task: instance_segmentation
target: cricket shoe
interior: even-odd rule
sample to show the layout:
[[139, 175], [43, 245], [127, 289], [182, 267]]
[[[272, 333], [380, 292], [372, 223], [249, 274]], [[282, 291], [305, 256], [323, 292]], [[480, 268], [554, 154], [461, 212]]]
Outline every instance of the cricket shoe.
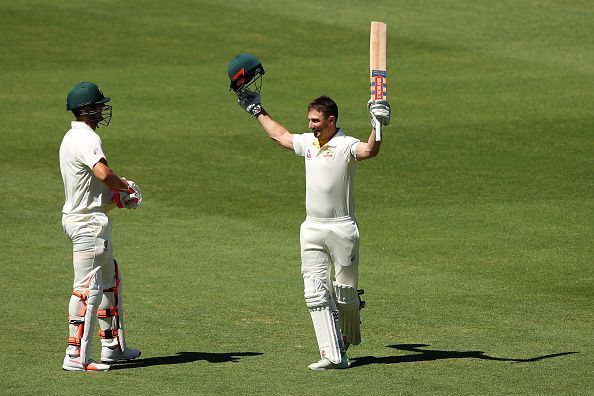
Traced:
[[329, 359], [325, 358], [315, 363], [310, 364], [308, 367], [310, 370], [319, 371], [329, 370], [336, 369], [345, 369], [349, 368], [349, 361], [348, 357], [345, 353], [341, 355], [341, 363], [332, 363]]
[[101, 350], [101, 361], [104, 363], [112, 363], [120, 361], [125, 361], [135, 359], [141, 355], [141, 351], [137, 349], [126, 348], [123, 352], [118, 345], [113, 347], [103, 346]]
[[80, 357], [73, 358], [66, 354], [63, 364], [62, 368], [67, 371], [96, 371], [96, 372], [109, 370], [110, 366], [105, 364], [98, 363], [92, 360], [85, 364], [82, 363]]

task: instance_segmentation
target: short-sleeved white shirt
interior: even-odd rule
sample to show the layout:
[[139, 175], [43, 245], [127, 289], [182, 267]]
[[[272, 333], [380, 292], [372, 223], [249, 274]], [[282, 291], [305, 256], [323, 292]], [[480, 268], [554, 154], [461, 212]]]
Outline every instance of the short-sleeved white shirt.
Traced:
[[64, 215], [85, 214], [95, 212], [104, 212], [104, 208], [110, 204], [109, 187], [95, 177], [92, 170], [93, 166], [105, 157], [102, 148], [101, 140], [98, 134], [84, 122], [72, 121], [70, 130], [65, 135], [61, 144], [59, 153], [60, 163], [60, 168], [64, 185], [65, 201], [62, 211]]
[[304, 157], [305, 161], [306, 181], [306, 212], [308, 217], [316, 219], [332, 219], [355, 218], [355, 206], [353, 192], [353, 185], [357, 161], [355, 155], [355, 149], [360, 140], [345, 135], [342, 129], [339, 129], [329, 142], [321, 148], [313, 133], [297, 134], [293, 135], [293, 149], [297, 155]]

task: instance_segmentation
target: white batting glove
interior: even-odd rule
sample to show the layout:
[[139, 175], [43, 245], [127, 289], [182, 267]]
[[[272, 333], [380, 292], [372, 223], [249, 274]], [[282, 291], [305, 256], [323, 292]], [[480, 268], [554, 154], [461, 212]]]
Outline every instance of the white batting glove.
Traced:
[[260, 93], [251, 91], [248, 89], [243, 89], [237, 93], [238, 103], [245, 111], [251, 114], [256, 117], [261, 114], [267, 114], [262, 107], [260, 101]]
[[380, 101], [368, 100], [368, 109], [370, 113], [371, 117], [371, 125], [375, 127], [375, 120], [379, 121], [381, 125], [385, 126], [389, 125], [391, 116], [391, 108], [389, 102], [381, 100]]

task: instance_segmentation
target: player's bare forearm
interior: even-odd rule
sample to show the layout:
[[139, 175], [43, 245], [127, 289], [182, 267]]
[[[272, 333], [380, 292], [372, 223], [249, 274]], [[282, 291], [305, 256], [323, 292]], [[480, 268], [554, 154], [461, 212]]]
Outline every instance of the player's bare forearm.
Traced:
[[126, 183], [109, 167], [104, 159], [103, 159], [95, 165], [92, 170], [95, 176], [98, 179], [107, 185], [108, 187], [113, 189], [125, 191], [129, 189], [128, 183]]
[[358, 161], [369, 159], [377, 156], [380, 150], [381, 145], [381, 141], [376, 141], [376, 132], [374, 128], [372, 128], [371, 133], [369, 137], [367, 142], [362, 142], [357, 145], [356, 150], [356, 157]]
[[113, 189], [125, 191], [129, 190], [129, 187], [127, 183], [122, 180], [119, 176], [112, 172], [104, 182], [111, 188]]
[[271, 118], [268, 114], [262, 114], [258, 115], [257, 120], [268, 135], [272, 139], [278, 144], [283, 147], [292, 150], [293, 148], [293, 137], [291, 133], [282, 125], [276, 121]]

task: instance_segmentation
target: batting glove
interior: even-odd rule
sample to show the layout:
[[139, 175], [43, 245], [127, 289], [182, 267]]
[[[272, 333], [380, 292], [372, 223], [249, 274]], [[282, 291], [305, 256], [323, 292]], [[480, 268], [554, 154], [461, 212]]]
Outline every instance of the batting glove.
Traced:
[[371, 115], [371, 125], [375, 126], [374, 120], [380, 121], [381, 125], [385, 126], [389, 125], [391, 116], [391, 109], [390, 105], [388, 101], [378, 100], [380, 101], [368, 100], [368, 109]]
[[137, 184], [130, 180], [121, 179], [129, 185], [128, 190], [122, 190], [110, 189], [110, 193], [112, 201], [118, 208], [135, 209], [141, 205], [142, 201], [142, 194]]
[[130, 193], [126, 204], [126, 208], [131, 209], [135, 209], [141, 206], [142, 200], [142, 194], [140, 189], [138, 185], [134, 182], [130, 180], [125, 180], [128, 184]]
[[256, 117], [261, 114], [266, 114], [260, 103], [260, 93], [251, 91], [248, 89], [243, 89], [237, 93], [238, 103], [244, 110]]

